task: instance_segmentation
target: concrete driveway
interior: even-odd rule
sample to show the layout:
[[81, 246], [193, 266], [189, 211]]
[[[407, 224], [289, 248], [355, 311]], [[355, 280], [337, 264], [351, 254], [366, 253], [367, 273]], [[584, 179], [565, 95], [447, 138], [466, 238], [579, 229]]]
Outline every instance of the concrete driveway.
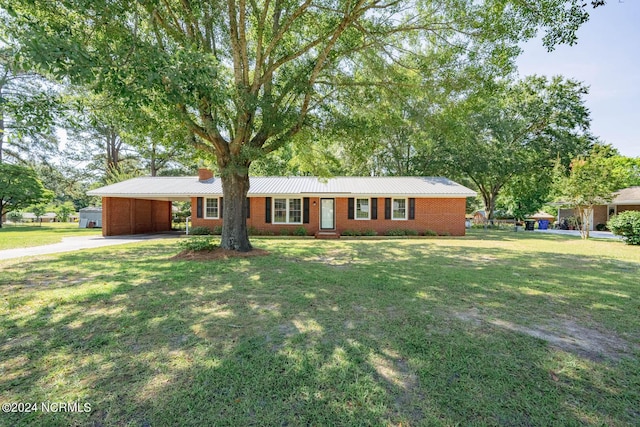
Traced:
[[168, 233], [162, 233], [158, 234], [151, 234], [109, 237], [95, 236], [65, 237], [60, 243], [26, 248], [20, 248], [4, 250], [0, 250], [0, 260], [19, 258], [66, 252], [78, 251], [79, 250], [139, 242], [156, 239], [177, 238], [180, 234]]
[[[547, 230], [535, 230], [535, 232], [551, 234], [566, 235], [574, 236], [579, 237], [581, 236], [579, 230], [568, 230], [552, 229]], [[599, 238], [618, 239], [622, 237], [613, 235], [611, 232], [601, 231], [590, 231], [589, 234], [590, 238]]]

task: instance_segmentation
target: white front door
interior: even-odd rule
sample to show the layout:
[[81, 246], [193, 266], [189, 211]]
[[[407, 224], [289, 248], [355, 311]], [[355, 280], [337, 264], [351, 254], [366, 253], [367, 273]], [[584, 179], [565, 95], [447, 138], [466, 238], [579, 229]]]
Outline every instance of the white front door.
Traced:
[[335, 223], [334, 225], [335, 215], [335, 199], [321, 199], [321, 221], [320, 228], [324, 230], [331, 230], [335, 229]]

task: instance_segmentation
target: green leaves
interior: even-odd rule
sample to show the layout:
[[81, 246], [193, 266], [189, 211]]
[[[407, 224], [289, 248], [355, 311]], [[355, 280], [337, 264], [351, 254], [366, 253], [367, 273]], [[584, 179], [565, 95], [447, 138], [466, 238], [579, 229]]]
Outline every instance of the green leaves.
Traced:
[[616, 235], [622, 236], [626, 243], [630, 245], [640, 245], [640, 211], [625, 211], [613, 216], [607, 223], [608, 228]]
[[[47, 203], [54, 196], [51, 192], [45, 189], [33, 170], [22, 166], [5, 163], [0, 163], [0, 218], [7, 213], [20, 210], [34, 204]], [[0, 219], [0, 228], [2, 223]]]
[[549, 184], [554, 160], [560, 157], [562, 164], [567, 164], [572, 157], [585, 151], [591, 141], [588, 133], [589, 115], [582, 98], [586, 91], [585, 85], [574, 81], [555, 78], [549, 80], [544, 77], [532, 76], [518, 82], [505, 82], [473, 94], [466, 101], [456, 104], [444, 114], [442, 124], [443, 134], [437, 148], [450, 174], [468, 178], [475, 184], [484, 199], [486, 211], [491, 212], [495, 207], [496, 199], [503, 189], [507, 189], [505, 203], [516, 216], [531, 214], [540, 207], [549, 190]]

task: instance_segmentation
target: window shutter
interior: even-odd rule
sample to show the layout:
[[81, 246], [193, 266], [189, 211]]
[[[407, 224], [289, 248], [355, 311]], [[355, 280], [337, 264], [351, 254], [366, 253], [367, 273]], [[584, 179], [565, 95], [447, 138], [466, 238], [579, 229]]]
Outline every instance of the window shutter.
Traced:
[[348, 219], [354, 219], [354, 198], [348, 198]]
[[408, 219], [410, 220], [414, 220], [415, 218], [415, 198], [409, 198], [409, 212]]
[[376, 198], [372, 198], [371, 201], [371, 219], [373, 220], [377, 220], [377, 203], [378, 199]]
[[202, 218], [203, 216], [203, 197], [198, 197], [197, 200], [196, 217], [198, 218]]
[[309, 222], [309, 203], [310, 199], [308, 197], [304, 197], [306, 198], [303, 198], [303, 223], [308, 224]]
[[250, 199], [248, 196], [246, 199], [246, 210], [247, 208], [246, 214], [246, 218], [250, 218]]
[[265, 223], [270, 223], [272, 222], [271, 215], [271, 197], [265, 197]]
[[223, 217], [223, 197], [220, 197], [219, 200], [219, 218], [222, 219]]
[[391, 219], [391, 207], [392, 203], [391, 202], [391, 198], [385, 198], [385, 219]]

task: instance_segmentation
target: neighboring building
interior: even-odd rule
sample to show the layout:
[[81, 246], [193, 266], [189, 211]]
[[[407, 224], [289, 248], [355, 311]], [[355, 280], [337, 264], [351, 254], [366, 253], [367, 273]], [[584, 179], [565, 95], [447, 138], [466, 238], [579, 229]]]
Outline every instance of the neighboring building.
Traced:
[[24, 212], [21, 219], [25, 222], [36, 222], [49, 223], [56, 222], [57, 215], [53, 212], [49, 212], [44, 214], [39, 218], [34, 214], [29, 212]]
[[101, 207], [86, 207], [79, 210], [79, 228], [98, 228], [102, 227], [102, 213], [103, 211]]
[[[374, 230], [380, 235], [392, 229], [412, 229], [422, 234], [426, 230], [460, 236], [465, 234], [465, 209], [467, 197], [475, 197], [475, 192], [446, 178], [435, 177], [340, 177], [323, 180], [313, 177], [251, 177], [248, 195], [249, 207], [247, 226], [265, 232], [279, 234], [285, 230], [292, 231], [303, 226], [309, 235], [324, 232], [340, 234], [346, 230]], [[137, 178], [89, 191], [89, 195], [103, 197], [103, 235], [135, 234], [171, 230], [171, 201], [192, 201], [192, 225], [212, 228], [223, 225], [223, 201], [221, 180], [205, 169], [200, 169], [198, 177], [149, 177]]]
[[[591, 230], [594, 230], [600, 224], [606, 225], [609, 218], [619, 213], [630, 210], [636, 211], [640, 211], [640, 186], [636, 186], [623, 189], [615, 193], [615, 196], [611, 203], [594, 206], [593, 215], [591, 219]], [[566, 218], [578, 216], [575, 209], [568, 209], [560, 208], [558, 211], [558, 219], [560, 223]]]

